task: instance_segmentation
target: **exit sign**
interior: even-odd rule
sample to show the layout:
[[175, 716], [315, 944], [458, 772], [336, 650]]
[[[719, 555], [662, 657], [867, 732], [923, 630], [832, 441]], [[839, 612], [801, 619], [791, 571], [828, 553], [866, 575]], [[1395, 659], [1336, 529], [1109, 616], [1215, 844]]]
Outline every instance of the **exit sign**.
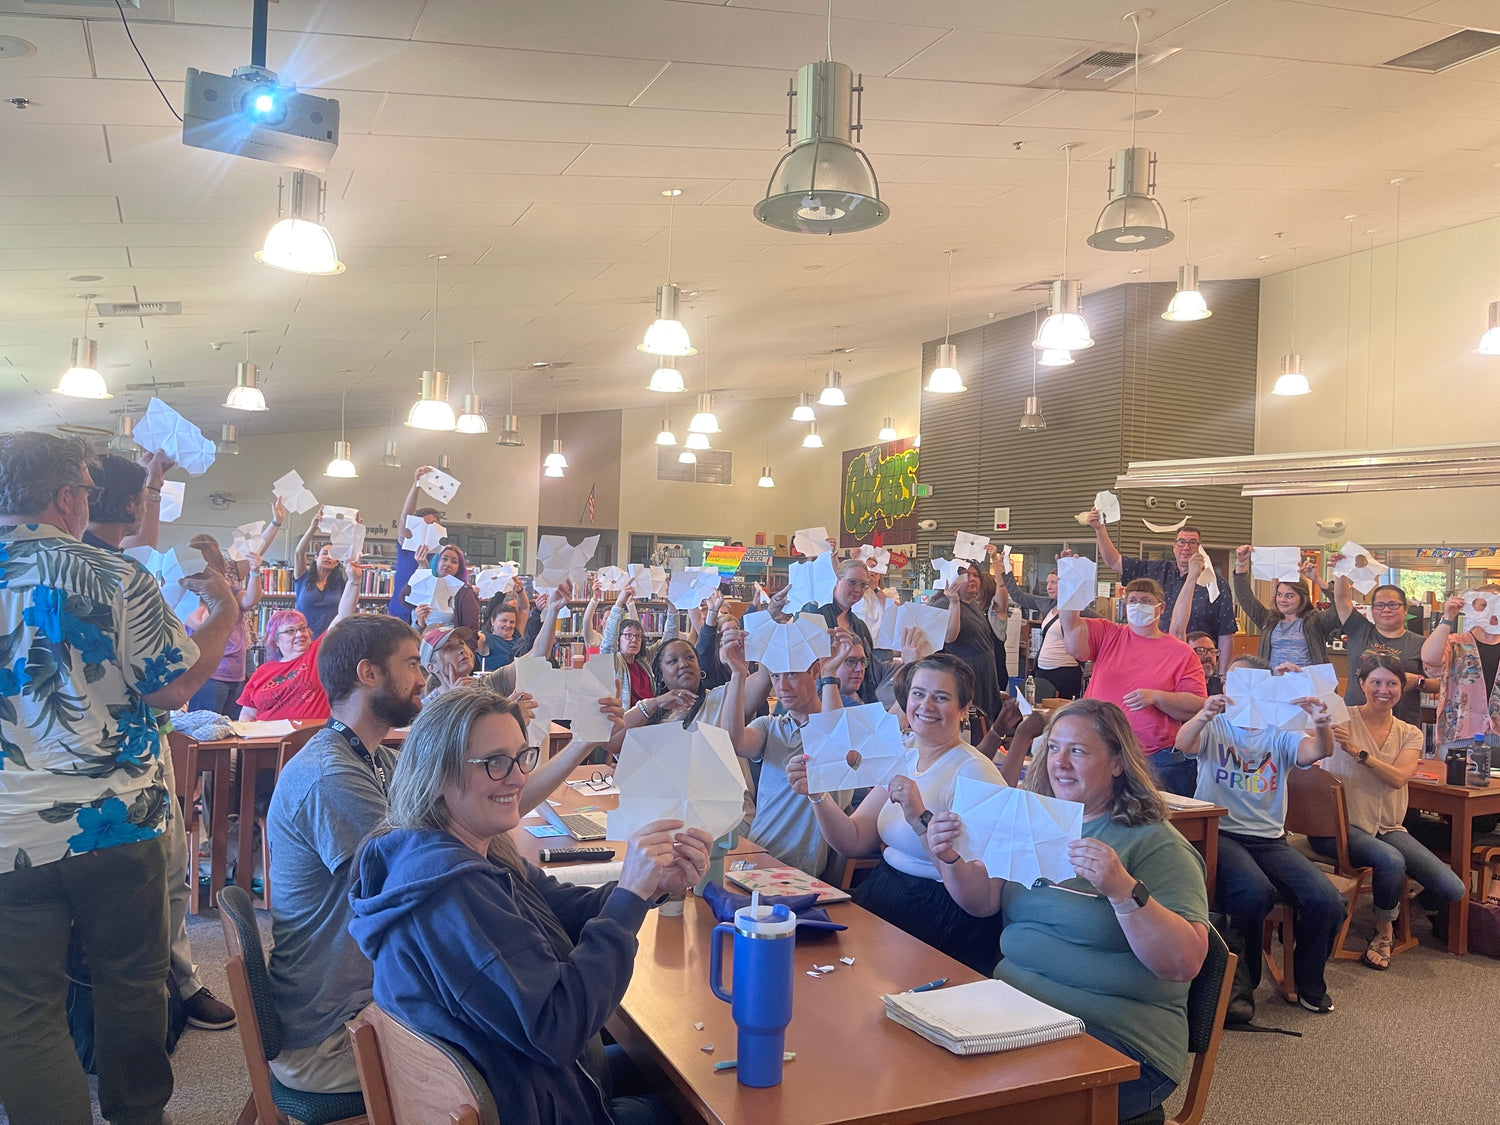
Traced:
[[933, 495], [931, 486], [918, 483], [915, 487], [914, 493], [916, 498], [921, 499], [929, 498]]

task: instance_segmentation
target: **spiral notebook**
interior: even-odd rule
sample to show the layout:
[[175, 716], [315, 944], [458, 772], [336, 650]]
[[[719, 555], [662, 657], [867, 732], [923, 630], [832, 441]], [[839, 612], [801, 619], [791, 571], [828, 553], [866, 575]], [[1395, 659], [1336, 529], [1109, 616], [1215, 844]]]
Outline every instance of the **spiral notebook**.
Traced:
[[991, 979], [920, 993], [909, 992], [882, 996], [888, 1017], [936, 1044], [958, 1055], [982, 1054], [1042, 1044], [1084, 1033], [1083, 1021], [1046, 1004], [997, 979]]

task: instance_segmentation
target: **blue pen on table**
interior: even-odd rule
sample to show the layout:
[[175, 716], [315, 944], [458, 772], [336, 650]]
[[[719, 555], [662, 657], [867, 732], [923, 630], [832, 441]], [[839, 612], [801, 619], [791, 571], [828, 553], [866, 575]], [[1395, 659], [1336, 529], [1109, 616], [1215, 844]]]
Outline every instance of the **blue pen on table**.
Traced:
[[[735, 1059], [717, 1061], [713, 1065], [713, 1071], [724, 1071], [737, 1069], [738, 1061]], [[786, 1051], [783, 1055], [783, 1062], [795, 1061], [796, 1053], [792, 1051]]]
[[930, 991], [938, 989], [944, 986], [948, 983], [950, 978], [939, 978], [908, 990], [913, 993], [918, 993]]

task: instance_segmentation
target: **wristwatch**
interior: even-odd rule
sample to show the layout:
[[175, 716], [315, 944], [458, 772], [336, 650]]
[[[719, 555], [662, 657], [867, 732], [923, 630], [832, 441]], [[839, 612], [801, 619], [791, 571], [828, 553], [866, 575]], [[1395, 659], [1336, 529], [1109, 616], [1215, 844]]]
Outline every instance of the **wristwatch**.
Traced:
[[839, 683], [837, 677], [831, 676], [819, 676], [816, 682], [817, 689], [820, 693], [825, 687], [832, 686], [837, 687]]
[[1360, 764], [1367, 764], [1369, 759], [1369, 752], [1362, 748], [1358, 753], [1358, 760]]
[[1116, 915], [1123, 915], [1135, 912], [1145, 906], [1150, 899], [1150, 891], [1144, 882], [1137, 880], [1134, 885], [1128, 898], [1120, 903], [1112, 903]]
[[925, 834], [934, 815], [931, 810], [924, 810], [918, 818], [920, 826], [917, 834], [921, 835]]

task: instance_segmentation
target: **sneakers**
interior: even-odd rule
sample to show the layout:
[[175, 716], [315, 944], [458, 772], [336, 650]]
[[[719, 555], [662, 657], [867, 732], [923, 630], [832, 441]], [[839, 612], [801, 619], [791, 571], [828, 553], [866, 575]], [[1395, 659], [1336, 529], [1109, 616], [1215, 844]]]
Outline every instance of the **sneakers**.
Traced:
[[232, 1008], [218, 999], [206, 987], [197, 991], [182, 1003], [190, 1026], [208, 1030], [225, 1030], [235, 1026], [236, 1016]]
[[1303, 992], [1299, 992], [1298, 1003], [1306, 1010], [1319, 1014], [1327, 1014], [1334, 1011], [1334, 1006], [1330, 994], [1325, 992], [1321, 997], [1314, 998]]

